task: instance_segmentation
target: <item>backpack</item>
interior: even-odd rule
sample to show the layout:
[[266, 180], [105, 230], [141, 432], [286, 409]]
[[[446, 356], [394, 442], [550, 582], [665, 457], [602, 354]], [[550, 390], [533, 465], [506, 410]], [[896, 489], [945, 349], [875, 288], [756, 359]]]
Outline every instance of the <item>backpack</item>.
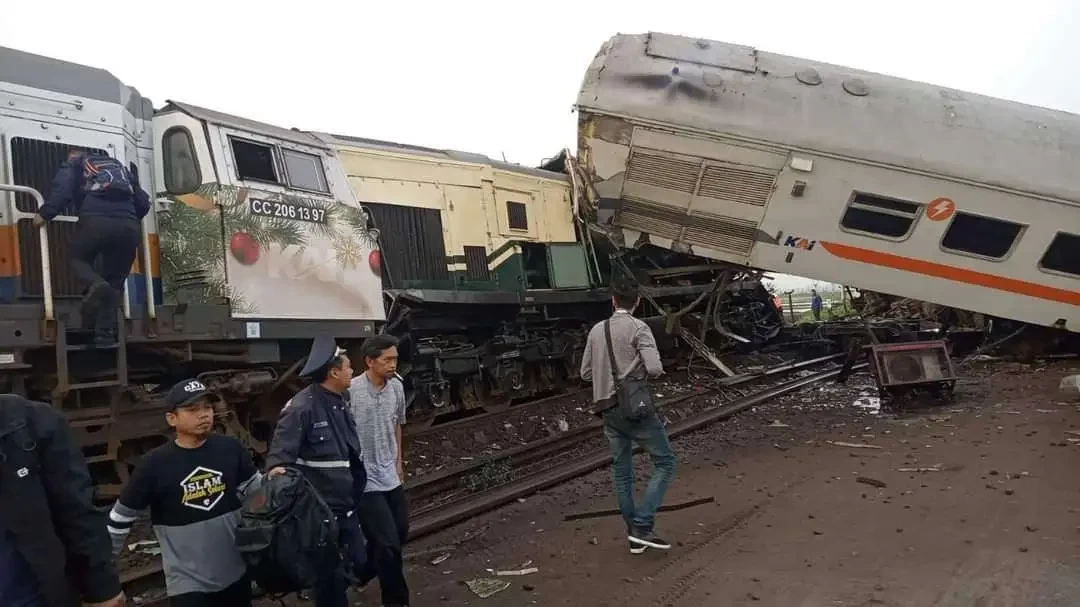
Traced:
[[336, 517], [327, 504], [299, 470], [287, 466], [285, 474], [264, 477], [261, 486], [245, 498], [235, 537], [236, 546], [246, 564], [250, 578], [269, 594], [279, 596], [311, 588], [323, 570], [336, 568], [339, 562], [338, 531]]
[[83, 181], [83, 190], [87, 193], [94, 193], [109, 199], [129, 198], [134, 192], [131, 175], [128, 169], [115, 159], [106, 155], [89, 155], [82, 157]]

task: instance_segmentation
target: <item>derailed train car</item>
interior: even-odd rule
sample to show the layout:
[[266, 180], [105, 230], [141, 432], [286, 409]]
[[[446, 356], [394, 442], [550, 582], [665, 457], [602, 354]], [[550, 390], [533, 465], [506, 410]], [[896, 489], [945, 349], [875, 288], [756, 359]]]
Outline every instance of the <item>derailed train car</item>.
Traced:
[[720, 262], [809, 277], [1073, 333], [1080, 331], [1080, 184], [1074, 173], [1080, 161], [1080, 116], [715, 41], [652, 33], [614, 36], [604, 44], [585, 75], [579, 97], [579, 159], [591, 184], [590, 199], [596, 230], [623, 247], [656, 246]]
[[[494, 410], [565, 387], [576, 381], [587, 329], [610, 313], [611, 251], [597, 249], [584, 239], [572, 209], [573, 189], [566, 172], [523, 167], [460, 151], [434, 149], [325, 133], [315, 133], [338, 157], [355, 196], [369, 212], [380, 235], [381, 267], [387, 311], [386, 331], [402, 339], [403, 374], [415, 423], [431, 423], [438, 417], [461, 415], [475, 409]], [[641, 312], [661, 329], [667, 313], [679, 310], [712, 288], [719, 266], [700, 267], [690, 271], [667, 272], [683, 262], [674, 254], [659, 249], [653, 256], [638, 255], [623, 262], [642, 275], [651, 297]], [[766, 307], [767, 295], [759, 282], [749, 282], [725, 301], [754, 301]], [[678, 337], [668, 336], [660, 341], [666, 352], [677, 355]]]

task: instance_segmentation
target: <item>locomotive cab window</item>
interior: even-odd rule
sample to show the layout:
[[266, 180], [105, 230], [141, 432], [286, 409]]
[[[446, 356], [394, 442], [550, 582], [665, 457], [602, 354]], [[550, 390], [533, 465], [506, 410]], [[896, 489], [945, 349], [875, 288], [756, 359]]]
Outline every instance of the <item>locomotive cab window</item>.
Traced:
[[164, 169], [164, 182], [166, 190], [170, 193], [179, 195], [194, 192], [201, 184], [201, 176], [195, 155], [194, 145], [190, 132], [182, 127], [172, 127], [165, 132], [162, 142]]
[[840, 222], [843, 228], [868, 234], [893, 239], [901, 239], [909, 235], [922, 207], [918, 204], [875, 195], [855, 192]]
[[508, 224], [509, 229], [524, 231], [528, 230], [528, 226], [527, 207], [524, 203], [512, 201], [506, 201]]
[[329, 190], [322, 161], [319, 156], [283, 148], [281, 150], [289, 186], [298, 189], [327, 194]]
[[1058, 232], [1040, 261], [1040, 267], [1047, 270], [1080, 276], [1080, 235]]
[[957, 212], [942, 239], [941, 247], [949, 251], [964, 253], [995, 259], [1002, 259], [1009, 253], [1022, 231], [1023, 225], [999, 219], [960, 212]]
[[238, 178], [242, 180], [250, 180], [274, 183], [280, 183], [276, 172], [273, 147], [269, 145], [235, 138], [230, 138], [235, 161]]

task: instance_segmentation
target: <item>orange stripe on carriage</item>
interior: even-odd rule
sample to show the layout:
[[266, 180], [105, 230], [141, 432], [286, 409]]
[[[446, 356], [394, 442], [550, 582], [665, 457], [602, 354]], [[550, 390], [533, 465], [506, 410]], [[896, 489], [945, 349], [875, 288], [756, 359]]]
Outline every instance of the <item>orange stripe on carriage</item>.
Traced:
[[[151, 261], [151, 278], [160, 278], [160, 243], [158, 234], [152, 232], [148, 237]], [[143, 274], [142, 266], [143, 260], [143, 256], [141, 246], [133, 264], [131, 274]]]
[[1080, 292], [1050, 286], [938, 263], [832, 242], [821, 241], [822, 246], [830, 253], [844, 259], [905, 271], [1027, 296], [1040, 299], [1080, 306]]
[[21, 262], [17, 226], [13, 225], [0, 225], [0, 277], [15, 277], [21, 275]]

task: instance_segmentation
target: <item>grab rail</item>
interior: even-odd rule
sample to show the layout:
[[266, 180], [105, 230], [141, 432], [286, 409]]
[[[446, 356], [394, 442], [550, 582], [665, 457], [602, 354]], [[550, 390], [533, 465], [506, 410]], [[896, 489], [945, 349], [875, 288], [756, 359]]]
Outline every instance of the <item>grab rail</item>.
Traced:
[[[39, 229], [43, 287], [43, 293], [45, 312], [45, 321], [55, 321], [55, 316], [51, 277], [51, 264], [46, 225], [43, 224]], [[44, 205], [44, 197], [35, 189], [30, 187], [0, 183], [0, 191], [7, 191], [28, 194], [32, 196], [36, 202], [39, 211]]]

